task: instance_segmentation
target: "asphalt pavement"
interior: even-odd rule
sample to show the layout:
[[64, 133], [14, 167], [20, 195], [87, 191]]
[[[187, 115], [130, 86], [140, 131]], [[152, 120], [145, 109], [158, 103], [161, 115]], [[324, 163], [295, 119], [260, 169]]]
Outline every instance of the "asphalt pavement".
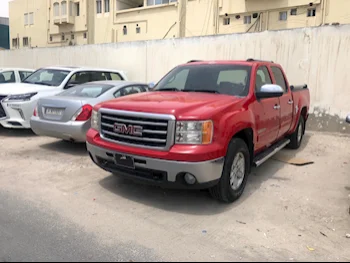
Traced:
[[83, 229], [78, 226], [68, 222], [55, 213], [36, 206], [29, 202], [21, 199], [8, 193], [0, 192], [0, 262], [25, 262], [62, 261], [66, 262], [87, 261], [91, 262], [102, 261], [121, 261], [125, 262], [134, 261], [156, 261], [161, 259], [154, 256], [151, 251], [138, 245], [117, 243], [113, 240], [113, 245], [107, 247], [99, 244], [93, 234], [86, 233]]

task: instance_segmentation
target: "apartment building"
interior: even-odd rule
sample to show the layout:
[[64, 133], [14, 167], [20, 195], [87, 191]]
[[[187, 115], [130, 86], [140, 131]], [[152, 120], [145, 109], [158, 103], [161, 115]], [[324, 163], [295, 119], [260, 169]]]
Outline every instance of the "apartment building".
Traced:
[[11, 49], [22, 48], [47, 47], [92, 44], [186, 37], [251, 32], [258, 32], [268, 30], [276, 30], [318, 26], [330, 24], [343, 24], [350, 23], [350, 0], [13, 0], [10, 4], [10, 21]]

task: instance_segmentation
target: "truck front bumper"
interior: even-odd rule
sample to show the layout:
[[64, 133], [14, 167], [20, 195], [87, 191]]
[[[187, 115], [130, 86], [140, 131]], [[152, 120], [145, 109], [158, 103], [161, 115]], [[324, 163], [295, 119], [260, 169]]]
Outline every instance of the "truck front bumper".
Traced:
[[[223, 169], [224, 161], [223, 157], [218, 159], [201, 162], [191, 162], [175, 161], [151, 158], [140, 156], [125, 154], [126, 156], [131, 157], [134, 161], [134, 168], [136, 169], [117, 166], [115, 160], [115, 155], [120, 154], [124, 155], [124, 153], [109, 150], [91, 144], [87, 142], [87, 148], [90, 156], [94, 163], [101, 168], [116, 175], [119, 175], [134, 180], [161, 186], [168, 188], [202, 189], [210, 188], [218, 183], [221, 177]], [[186, 172], [192, 175], [196, 178], [196, 183], [189, 185], [185, 180], [185, 176]]]

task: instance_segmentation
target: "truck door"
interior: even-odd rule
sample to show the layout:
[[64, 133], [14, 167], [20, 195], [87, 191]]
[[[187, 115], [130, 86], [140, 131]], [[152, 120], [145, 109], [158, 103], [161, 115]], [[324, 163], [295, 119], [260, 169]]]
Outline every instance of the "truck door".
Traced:
[[[280, 126], [280, 119], [279, 98], [270, 98], [266, 99], [256, 100], [253, 104], [253, 111], [255, 114], [256, 127], [257, 135], [257, 143], [254, 150], [258, 151], [261, 150], [276, 141], [279, 132]], [[260, 66], [256, 72], [255, 85], [255, 91], [259, 90], [263, 85], [268, 84], [272, 84], [272, 79], [269, 70], [266, 66]]]
[[279, 67], [275, 66], [271, 66], [271, 71], [272, 69], [274, 79], [274, 83], [280, 86], [284, 89], [285, 92], [283, 96], [279, 98], [281, 110], [280, 108], [280, 129], [278, 137], [280, 138], [281, 137], [285, 135], [290, 129], [292, 124], [293, 118], [293, 111], [294, 105], [293, 100], [292, 93], [287, 82], [285, 77], [282, 71]]

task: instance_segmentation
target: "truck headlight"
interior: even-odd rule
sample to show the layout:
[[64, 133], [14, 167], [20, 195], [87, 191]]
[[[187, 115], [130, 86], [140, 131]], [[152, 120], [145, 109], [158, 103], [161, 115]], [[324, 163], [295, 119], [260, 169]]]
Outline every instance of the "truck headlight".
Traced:
[[5, 101], [29, 101], [33, 96], [37, 95], [37, 92], [33, 92], [33, 93], [20, 94], [16, 95], [11, 95], [6, 98]]
[[176, 132], [175, 143], [178, 144], [192, 144], [196, 145], [205, 144], [209, 144], [212, 142], [213, 134], [213, 123], [210, 119], [206, 121], [180, 121], [176, 122]]
[[99, 117], [99, 112], [94, 110], [92, 111], [91, 120], [91, 128], [98, 131], [99, 129], [100, 124]]

